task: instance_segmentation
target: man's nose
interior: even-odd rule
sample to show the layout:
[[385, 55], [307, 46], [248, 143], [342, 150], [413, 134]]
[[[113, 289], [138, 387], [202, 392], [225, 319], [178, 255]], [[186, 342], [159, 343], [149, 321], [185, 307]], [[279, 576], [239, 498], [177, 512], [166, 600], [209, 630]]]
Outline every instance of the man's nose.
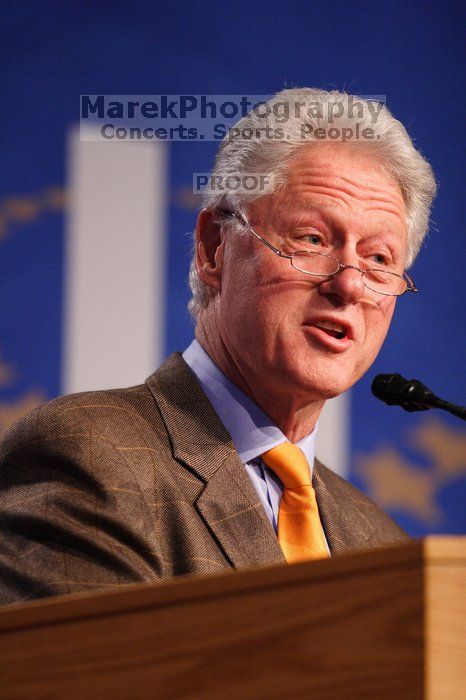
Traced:
[[365, 293], [366, 289], [364, 285], [362, 271], [354, 265], [347, 265], [335, 275], [331, 278], [322, 282], [319, 286], [319, 292], [323, 295], [336, 297], [340, 303], [345, 304], [354, 303], [360, 300]]

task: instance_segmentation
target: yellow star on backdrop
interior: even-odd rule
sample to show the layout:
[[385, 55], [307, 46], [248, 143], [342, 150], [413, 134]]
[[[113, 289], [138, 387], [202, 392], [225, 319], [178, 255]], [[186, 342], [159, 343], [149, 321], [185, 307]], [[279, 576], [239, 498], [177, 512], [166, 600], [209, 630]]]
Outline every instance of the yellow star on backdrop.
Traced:
[[9, 385], [16, 377], [16, 372], [13, 367], [2, 360], [0, 355], [0, 387]]
[[179, 207], [186, 210], [191, 211], [198, 211], [201, 199], [201, 194], [198, 192], [193, 192], [192, 187], [188, 186], [184, 186], [178, 188], [174, 193], [172, 197], [172, 201]]
[[413, 444], [433, 462], [437, 480], [442, 481], [466, 473], [466, 434], [454, 429], [439, 420], [430, 419], [411, 432]]
[[422, 521], [429, 525], [438, 524], [442, 517], [441, 512], [435, 503], [436, 481], [429, 472], [422, 470], [406, 461], [395, 449], [384, 447], [369, 456], [360, 456], [356, 463], [356, 473], [362, 477], [366, 483], [371, 496], [382, 508], [408, 511]]
[[43, 212], [56, 212], [65, 208], [67, 203], [66, 192], [63, 188], [56, 186], [50, 186], [41, 191], [36, 194], [16, 196], [10, 197], [0, 202], [0, 238], [5, 237], [13, 225], [17, 227], [36, 221]]
[[33, 390], [20, 397], [15, 401], [0, 403], [0, 436], [4, 434], [9, 427], [15, 422], [38, 406], [45, 402], [47, 399], [41, 391]]
[[428, 525], [432, 526], [438, 524], [442, 517], [442, 512], [436, 502], [436, 497], [440, 489], [466, 473], [466, 434], [452, 428], [440, 419], [429, 417], [415, 427], [407, 431], [405, 443], [410, 447], [411, 452], [416, 451], [423, 455], [423, 461], [428, 460], [428, 466], [423, 468], [410, 462], [392, 446], [382, 446], [371, 455], [360, 455], [356, 461], [355, 471], [366, 483], [368, 492], [382, 508], [401, 510], [415, 516]]

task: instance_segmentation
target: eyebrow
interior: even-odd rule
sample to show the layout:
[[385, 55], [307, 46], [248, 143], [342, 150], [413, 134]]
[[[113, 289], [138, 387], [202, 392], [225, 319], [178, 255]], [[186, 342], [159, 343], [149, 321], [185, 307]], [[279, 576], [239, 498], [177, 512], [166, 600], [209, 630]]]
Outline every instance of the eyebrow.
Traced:
[[[319, 207], [313, 204], [303, 210], [291, 213], [288, 227], [296, 229], [302, 229], [314, 227], [319, 230], [327, 231], [331, 234], [343, 234], [347, 227], [335, 211], [329, 211], [329, 207]], [[397, 232], [392, 225], [388, 224], [384, 225], [379, 223], [375, 229], [366, 236], [367, 240], [379, 241], [386, 244], [395, 259], [403, 256], [403, 242], [400, 237], [400, 231]], [[315, 223], [309, 220], [316, 219]]]
[[[312, 226], [309, 219], [318, 219], [325, 227], [331, 227], [337, 231], [346, 231], [347, 225], [343, 222], [342, 217], [337, 213], [324, 205], [321, 207], [314, 204], [308, 207], [307, 210], [302, 210], [299, 212], [291, 212], [289, 225], [296, 228]], [[386, 224], [378, 222], [377, 225], [378, 232], [371, 235], [376, 235], [383, 230], [392, 235], [398, 237], [393, 225], [387, 222]], [[395, 214], [394, 212], [387, 212]]]

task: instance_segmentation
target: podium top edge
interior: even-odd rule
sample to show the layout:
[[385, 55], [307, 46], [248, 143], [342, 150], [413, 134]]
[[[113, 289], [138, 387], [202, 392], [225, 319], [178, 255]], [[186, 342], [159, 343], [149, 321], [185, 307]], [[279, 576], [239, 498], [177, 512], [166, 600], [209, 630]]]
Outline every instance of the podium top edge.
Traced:
[[317, 561], [305, 562], [290, 565], [282, 564], [264, 567], [227, 571], [222, 574], [207, 577], [181, 576], [170, 580], [151, 583], [147, 582], [107, 587], [103, 590], [94, 590], [16, 603], [0, 607], [0, 632], [29, 627], [63, 623], [72, 619], [98, 617], [120, 613], [181, 604], [193, 599], [204, 600], [217, 597], [243, 595], [258, 589], [266, 590], [278, 586], [298, 587], [326, 581], [334, 581], [349, 575], [365, 576], [368, 571], [393, 572], [396, 568], [409, 566], [420, 573], [425, 566], [466, 566], [466, 536], [431, 536], [421, 540], [414, 540], [388, 547], [354, 551]]
[[458, 560], [458, 563], [462, 562], [466, 564], [466, 536], [440, 536], [434, 535], [426, 537], [423, 541], [424, 556], [427, 561], [446, 560]]

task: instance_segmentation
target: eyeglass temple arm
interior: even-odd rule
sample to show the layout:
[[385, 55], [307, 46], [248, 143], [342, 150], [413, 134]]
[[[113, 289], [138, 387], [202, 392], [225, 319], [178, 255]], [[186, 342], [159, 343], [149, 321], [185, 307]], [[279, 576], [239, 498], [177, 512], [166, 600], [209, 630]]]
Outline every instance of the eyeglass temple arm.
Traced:
[[281, 251], [270, 243], [259, 234], [250, 226], [248, 222], [241, 217], [236, 213], [232, 211], [224, 209], [218, 209], [218, 212], [222, 215], [229, 217], [235, 218], [240, 224], [246, 227], [262, 242], [277, 255], [283, 258], [291, 259], [292, 256]]

